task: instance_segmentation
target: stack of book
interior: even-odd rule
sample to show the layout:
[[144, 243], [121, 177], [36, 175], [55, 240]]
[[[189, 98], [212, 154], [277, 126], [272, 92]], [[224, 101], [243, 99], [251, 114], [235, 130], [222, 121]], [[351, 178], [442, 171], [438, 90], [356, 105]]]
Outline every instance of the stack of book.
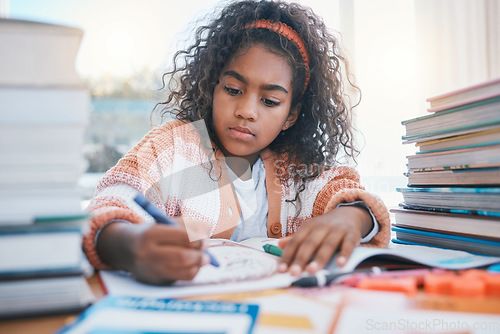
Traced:
[[89, 268], [81, 249], [82, 234], [88, 223], [88, 217], [81, 208], [82, 195], [78, 187], [78, 180], [85, 167], [83, 152], [83, 137], [90, 108], [90, 95], [78, 76], [75, 67], [75, 61], [83, 33], [80, 29], [20, 20], [0, 19], [0, 99], [0, 148], [2, 155], [0, 162], [0, 318], [75, 311], [87, 307], [94, 298], [84, 277]]
[[500, 256], [500, 78], [427, 99], [430, 104], [429, 114], [402, 122], [406, 129], [403, 144], [415, 144], [417, 149], [416, 154], [408, 156], [408, 187], [396, 189], [403, 195], [403, 202], [398, 209], [391, 210], [395, 216], [394, 232], [396, 236], [393, 242], [421, 244], [496, 256]]

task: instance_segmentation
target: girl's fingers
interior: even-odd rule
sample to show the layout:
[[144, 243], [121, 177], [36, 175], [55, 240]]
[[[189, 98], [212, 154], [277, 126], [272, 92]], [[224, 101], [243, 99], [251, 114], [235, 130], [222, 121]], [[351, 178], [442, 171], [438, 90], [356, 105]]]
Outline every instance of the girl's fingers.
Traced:
[[172, 268], [172, 270], [168, 272], [168, 276], [177, 280], [192, 280], [196, 275], [202, 266], [209, 263], [210, 259], [209, 261], [208, 255], [204, 253], [202, 253], [199, 262], [193, 265], [185, 267], [180, 267]]
[[349, 233], [348, 232], [342, 241], [342, 244], [340, 249], [339, 254], [336, 260], [336, 264], [340, 266], [346, 265], [345, 264], [355, 248], [359, 243], [360, 237], [354, 233]]
[[135, 252], [135, 267], [144, 269], [149, 267], [153, 269], [152, 272], [162, 272], [171, 268], [183, 268], [193, 266], [199, 266], [203, 252], [201, 249], [196, 249], [180, 245], [153, 244], [149, 244], [148, 246], [140, 248]]
[[286, 246], [283, 248], [283, 252], [280, 263], [278, 266], [278, 272], [284, 272], [288, 271], [293, 275], [297, 275], [301, 273], [304, 266], [310, 259], [317, 247], [318, 240], [311, 237], [311, 233], [315, 234], [319, 231], [311, 229], [309, 225], [304, 225], [294, 235], [289, 237], [285, 242]]
[[178, 268], [166, 267], [158, 268], [158, 270], [150, 269], [149, 272], [142, 271], [133, 273], [137, 280], [148, 283], [157, 284], [171, 284], [178, 280], [192, 280], [196, 275], [200, 269], [200, 265], [191, 266], [182, 268]]
[[151, 282], [160, 282], [170, 280], [192, 280], [202, 266], [210, 262], [208, 256], [202, 250], [197, 250], [175, 246], [160, 246], [146, 258], [141, 261], [141, 265], [137, 268], [136, 273], [146, 278]]
[[139, 226], [134, 230], [135, 236], [133, 243], [133, 260], [129, 271], [140, 281], [156, 284], [165, 284], [170, 283], [176, 280], [189, 280], [193, 279], [201, 267], [210, 262], [208, 256], [204, 251], [207, 247], [207, 241], [202, 239], [191, 241], [185, 226], [180, 225], [174, 226], [170, 225], [158, 224], [148, 225], [143, 223], [143, 226]]
[[337, 250], [342, 242], [343, 235], [337, 232], [331, 232], [324, 238], [322, 244], [318, 249], [315, 255], [313, 260], [305, 267], [306, 271], [312, 274], [321, 269], [329, 262], [333, 255]]
[[162, 265], [168, 268], [186, 268], [194, 266], [198, 266], [199, 267], [202, 262], [203, 264], [202, 257], [207, 255], [203, 251], [196, 249], [188, 248], [173, 246], [162, 246], [160, 251], [161, 253], [161, 259]]
[[336, 260], [336, 265], [343, 266], [355, 248], [359, 243], [360, 238], [359, 233], [343, 229], [334, 229], [329, 225], [317, 225], [312, 228], [305, 225], [298, 232], [291, 237], [277, 243], [280, 247], [284, 247], [284, 251], [282, 257], [281, 262], [278, 267], [278, 272], [284, 272], [288, 271], [293, 275], [298, 275], [302, 273], [304, 269], [311, 274], [313, 274], [326, 266], [336, 251], [340, 252]]
[[301, 243], [297, 249], [292, 263], [290, 267], [290, 273], [293, 275], [297, 275], [301, 274], [306, 265], [310, 262], [317, 252], [319, 248], [324, 243], [325, 233], [321, 228], [317, 228], [310, 232], [307, 236]]
[[[313, 261], [309, 268], [312, 271], [316, 271], [315, 267], [324, 266], [340, 243], [341, 236], [329, 232], [329, 226], [316, 225], [314, 228], [304, 226], [291, 238], [285, 242], [284, 252], [282, 256], [282, 262], [277, 269], [281, 272], [289, 271], [293, 275], [299, 275], [312, 259], [313, 257], [318, 261]], [[334, 248], [330, 251], [328, 248]], [[315, 258], [319, 255], [319, 259]]]
[[304, 225], [302, 228], [287, 240], [285, 241], [286, 245], [283, 249], [280, 243], [279, 245], [283, 250], [283, 255], [282, 253], [280, 264], [278, 268], [279, 271], [283, 272], [288, 270], [288, 266], [294, 261], [294, 257], [296, 256], [298, 249], [303, 241], [307, 237], [307, 233], [304, 233], [307, 228]]
[[284, 249], [285, 248], [292, 237], [293, 236], [286, 236], [288, 237], [283, 237], [279, 239], [278, 240], [278, 247], [282, 249]]

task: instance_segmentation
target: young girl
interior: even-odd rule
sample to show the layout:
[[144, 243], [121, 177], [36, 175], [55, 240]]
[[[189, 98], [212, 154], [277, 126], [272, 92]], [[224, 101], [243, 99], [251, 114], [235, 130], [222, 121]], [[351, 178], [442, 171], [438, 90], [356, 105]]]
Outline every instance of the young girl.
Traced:
[[[279, 246], [284, 250], [278, 270], [298, 276], [305, 270], [311, 274], [322, 268], [335, 252], [340, 252], [336, 262], [342, 266], [358, 244], [385, 248], [389, 240], [389, 215], [383, 203], [359, 184], [359, 176], [353, 168], [339, 165], [340, 154], [353, 158], [357, 152], [354, 146], [345, 82], [347, 65], [339, 50], [338, 43], [319, 18], [309, 9], [285, 2], [248, 0], [228, 4], [213, 22], [198, 28], [194, 45], [174, 56], [174, 70], [167, 74], [169, 94], [163, 105], [165, 113], [171, 113], [176, 118], [155, 128], [104, 176], [88, 209], [93, 215], [90, 232], [84, 238], [84, 249], [90, 261], [96, 269], [122, 269], [131, 272], [138, 280], [157, 284], [193, 279], [201, 266], [210, 263], [205, 251], [207, 239], [196, 237], [202, 235], [239, 241], [251, 237], [280, 237]], [[138, 192], [178, 222], [177, 226], [158, 224], [132, 200]]]

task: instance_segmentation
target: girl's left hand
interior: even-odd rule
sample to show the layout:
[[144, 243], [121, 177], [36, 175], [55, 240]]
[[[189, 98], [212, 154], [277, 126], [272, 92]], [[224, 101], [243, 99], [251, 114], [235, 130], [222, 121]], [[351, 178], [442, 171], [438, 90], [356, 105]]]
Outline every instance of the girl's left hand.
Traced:
[[373, 226], [373, 222], [371, 217], [367, 210], [353, 206], [342, 206], [334, 209], [328, 212], [323, 215], [312, 218], [303, 224], [298, 231], [291, 236], [280, 239], [277, 245], [284, 250], [278, 268], [279, 273], [288, 271], [295, 276], [300, 275], [305, 269], [308, 273], [313, 274], [325, 266], [338, 249], [339, 253], [336, 261], [339, 266], [343, 266], [351, 254], [355, 247], [359, 245], [361, 238], [369, 233]]

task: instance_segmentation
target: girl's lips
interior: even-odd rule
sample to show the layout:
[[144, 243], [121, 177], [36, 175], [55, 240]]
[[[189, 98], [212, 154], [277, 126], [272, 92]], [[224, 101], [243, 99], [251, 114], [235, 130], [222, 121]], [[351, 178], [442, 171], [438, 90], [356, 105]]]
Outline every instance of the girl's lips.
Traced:
[[243, 127], [238, 126], [230, 128], [230, 133], [233, 138], [244, 140], [249, 140], [256, 136], [252, 133], [250, 129]]

